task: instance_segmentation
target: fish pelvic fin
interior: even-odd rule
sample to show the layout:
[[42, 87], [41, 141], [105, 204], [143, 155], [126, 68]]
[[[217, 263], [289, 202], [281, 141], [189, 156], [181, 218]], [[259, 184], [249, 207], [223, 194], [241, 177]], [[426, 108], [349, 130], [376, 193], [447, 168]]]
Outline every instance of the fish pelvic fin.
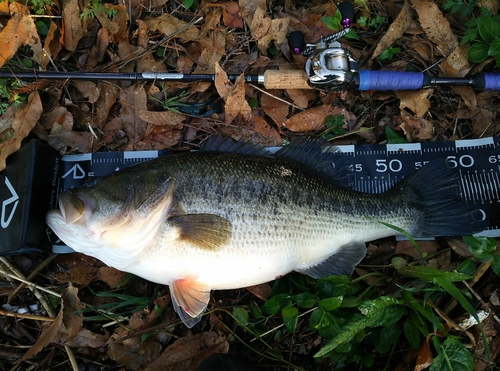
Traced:
[[211, 214], [187, 214], [173, 217], [168, 220], [172, 225], [178, 229], [179, 233], [178, 239], [189, 243], [205, 250], [215, 251], [229, 242], [232, 236], [232, 223], [228, 220], [219, 216]]
[[419, 216], [412, 230], [407, 231], [414, 237], [457, 236], [471, 235], [486, 230], [488, 223], [484, 212], [476, 205], [464, 202], [461, 197], [461, 191], [459, 173], [458, 169], [448, 167], [444, 159], [439, 159], [431, 162], [412, 174], [389, 190], [388, 194], [392, 192], [399, 193], [403, 199], [402, 202], [407, 204], [410, 210], [417, 210]]
[[169, 287], [173, 305], [175, 311], [179, 316], [184, 324], [189, 328], [191, 328], [200, 321], [208, 305], [210, 298], [210, 289], [206, 284], [190, 279], [181, 279], [173, 282]]
[[351, 243], [343, 246], [335, 253], [323, 261], [313, 266], [303, 269], [297, 269], [295, 270], [316, 279], [322, 278], [334, 275], [351, 275], [355, 267], [366, 255], [366, 247], [364, 243]]

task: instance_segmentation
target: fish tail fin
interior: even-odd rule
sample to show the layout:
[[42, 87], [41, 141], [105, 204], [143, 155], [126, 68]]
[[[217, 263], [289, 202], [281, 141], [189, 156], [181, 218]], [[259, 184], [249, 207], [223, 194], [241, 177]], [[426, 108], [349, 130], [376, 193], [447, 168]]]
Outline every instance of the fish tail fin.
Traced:
[[485, 230], [488, 225], [485, 212], [476, 205], [468, 203], [462, 199], [459, 174], [458, 170], [447, 167], [444, 160], [440, 159], [427, 164], [421, 169], [412, 174], [392, 189], [402, 193], [404, 200], [412, 210], [416, 210], [418, 217], [413, 230], [409, 231], [414, 237], [453, 236], [471, 235]]

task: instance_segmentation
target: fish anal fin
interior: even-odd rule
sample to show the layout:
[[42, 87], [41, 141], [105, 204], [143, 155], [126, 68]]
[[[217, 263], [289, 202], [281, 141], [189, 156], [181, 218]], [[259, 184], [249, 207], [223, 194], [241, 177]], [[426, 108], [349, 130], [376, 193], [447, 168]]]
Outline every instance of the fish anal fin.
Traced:
[[222, 217], [211, 214], [186, 214], [173, 217], [168, 220], [178, 229], [179, 233], [178, 239], [189, 243], [205, 250], [217, 250], [229, 242], [232, 235], [232, 225], [230, 221]]
[[342, 246], [338, 251], [323, 261], [315, 265], [305, 269], [297, 269], [298, 272], [308, 275], [311, 277], [316, 279], [326, 277], [333, 275], [351, 275], [355, 267], [366, 255], [366, 247], [364, 243], [354, 243]]
[[184, 324], [189, 328], [190, 328], [200, 321], [208, 305], [210, 298], [210, 288], [205, 284], [195, 280], [187, 279], [181, 279], [173, 282], [169, 287], [173, 305], [175, 311], [179, 316]]

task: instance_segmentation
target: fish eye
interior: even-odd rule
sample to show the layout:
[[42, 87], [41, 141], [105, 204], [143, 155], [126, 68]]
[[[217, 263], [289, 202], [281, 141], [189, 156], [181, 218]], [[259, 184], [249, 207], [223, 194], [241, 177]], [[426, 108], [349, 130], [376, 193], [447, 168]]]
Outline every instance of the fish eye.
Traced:
[[87, 177], [84, 182], [84, 187], [89, 188], [94, 186], [99, 183], [100, 179], [101, 178], [93, 177]]

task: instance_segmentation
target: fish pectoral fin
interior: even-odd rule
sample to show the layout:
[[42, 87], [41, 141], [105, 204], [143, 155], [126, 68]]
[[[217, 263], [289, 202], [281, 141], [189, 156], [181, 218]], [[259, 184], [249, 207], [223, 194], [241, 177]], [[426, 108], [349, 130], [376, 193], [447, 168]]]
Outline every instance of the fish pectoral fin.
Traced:
[[173, 224], [179, 231], [179, 240], [187, 242], [205, 250], [215, 251], [226, 244], [230, 241], [232, 234], [232, 223], [228, 220], [219, 216], [211, 214], [187, 214], [173, 217], [169, 219], [169, 222]]
[[316, 279], [326, 277], [333, 275], [351, 275], [355, 267], [366, 255], [366, 247], [364, 243], [355, 243], [344, 245], [335, 253], [323, 261], [313, 266], [303, 269], [297, 269], [296, 271], [310, 276], [311, 277]]
[[210, 298], [210, 288], [205, 284], [195, 280], [185, 279], [181, 279], [173, 282], [169, 287], [173, 305], [175, 311], [179, 316], [184, 324], [189, 328], [193, 327], [197, 323], [201, 320], [202, 316], [206, 309]]

